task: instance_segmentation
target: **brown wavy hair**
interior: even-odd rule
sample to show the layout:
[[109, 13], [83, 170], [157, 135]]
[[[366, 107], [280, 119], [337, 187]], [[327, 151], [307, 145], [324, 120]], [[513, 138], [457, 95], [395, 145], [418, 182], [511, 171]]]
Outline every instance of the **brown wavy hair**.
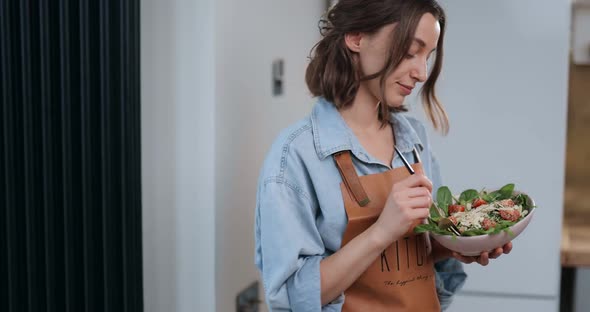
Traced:
[[[322, 38], [310, 51], [310, 62], [306, 71], [306, 83], [313, 96], [321, 96], [340, 108], [350, 106], [362, 81], [380, 78], [382, 106], [380, 105], [379, 117], [384, 126], [388, 121], [391, 112], [407, 111], [406, 107], [390, 107], [385, 101], [385, 79], [400, 64], [410, 48], [420, 19], [426, 13], [432, 14], [439, 22], [441, 30], [437, 46], [435, 60], [428, 78], [420, 91], [423, 106], [435, 129], [447, 134], [449, 126], [448, 117], [435, 92], [435, 85], [442, 69], [443, 45], [446, 22], [446, 16], [442, 7], [434, 0], [340, 0], [326, 13], [319, 23]], [[382, 27], [397, 22], [392, 39], [388, 60], [382, 70], [376, 73], [362, 77], [359, 67], [353, 58], [354, 53], [348, 49], [345, 43], [345, 34], [356, 32], [374, 34]]]

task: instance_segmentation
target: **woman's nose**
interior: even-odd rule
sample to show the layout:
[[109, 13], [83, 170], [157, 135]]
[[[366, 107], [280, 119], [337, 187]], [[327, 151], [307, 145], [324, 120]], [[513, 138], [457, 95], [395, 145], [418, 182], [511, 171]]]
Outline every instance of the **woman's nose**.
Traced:
[[427, 69], [427, 62], [421, 62], [415, 66], [411, 73], [412, 78], [420, 82], [425, 82], [428, 76]]

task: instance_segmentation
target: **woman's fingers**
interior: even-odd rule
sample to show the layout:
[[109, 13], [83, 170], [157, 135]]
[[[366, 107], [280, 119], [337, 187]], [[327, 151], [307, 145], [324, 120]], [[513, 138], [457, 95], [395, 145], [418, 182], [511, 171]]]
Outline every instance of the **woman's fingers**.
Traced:
[[491, 251], [490, 250], [489, 257], [491, 259], [495, 259], [502, 255], [504, 252], [503, 248], [497, 248]]
[[479, 257], [476, 258], [476, 260], [479, 264], [483, 266], [487, 266], [489, 263], [489, 256], [488, 252], [482, 252]]
[[512, 242], [510, 242], [501, 247], [499, 247], [490, 252], [489, 258], [491, 259], [495, 259], [499, 257], [503, 254], [508, 254], [511, 252], [512, 248], [513, 247]]
[[414, 208], [416, 209], [411, 209], [411, 211], [409, 213], [410, 219], [413, 220], [420, 219], [424, 219], [428, 217], [429, 213], [429, 209], [427, 208]]
[[432, 202], [432, 198], [429, 196], [423, 196], [421, 197], [416, 197], [407, 199], [402, 203], [406, 206], [410, 208], [416, 209], [417, 208], [428, 208], [431, 206]]
[[453, 257], [466, 264], [470, 264], [474, 262], [476, 262], [483, 266], [487, 266], [489, 263], [489, 256], [487, 252], [483, 252], [478, 256], [465, 256], [460, 254], [456, 252], [453, 252]]
[[467, 264], [471, 264], [471, 263], [475, 262], [475, 257], [469, 256], [464, 256], [456, 252], [453, 252], [452, 256], [463, 263]]
[[471, 263], [476, 262], [483, 266], [489, 265], [489, 259], [495, 259], [499, 257], [503, 254], [507, 254], [511, 252], [513, 246], [511, 242], [510, 242], [501, 247], [497, 248], [488, 252], [483, 252], [478, 256], [474, 257], [466, 256], [460, 254], [456, 252], [453, 252], [453, 257], [466, 264], [470, 264]]
[[431, 193], [428, 188], [424, 187], [411, 187], [413, 188], [409, 188], [404, 192], [406, 196], [410, 198], [419, 197], [431, 197]]
[[425, 175], [420, 173], [417, 173], [413, 175], [404, 179], [393, 185], [393, 190], [400, 190], [404, 188], [420, 187], [424, 187], [427, 188], [431, 193], [432, 191], [432, 187], [433, 187], [432, 183]]
[[513, 247], [513, 246], [512, 242], [509, 242], [503, 246], [503, 253], [505, 254], [509, 254], [511, 251]]

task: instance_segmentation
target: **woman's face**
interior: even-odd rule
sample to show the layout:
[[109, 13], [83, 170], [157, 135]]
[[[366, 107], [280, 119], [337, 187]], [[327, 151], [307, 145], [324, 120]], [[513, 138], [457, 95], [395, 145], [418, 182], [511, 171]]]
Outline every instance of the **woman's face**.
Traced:
[[[428, 74], [427, 61], [435, 51], [440, 34], [440, 25], [437, 19], [431, 14], [427, 13], [422, 16], [417, 27], [414, 39], [408, 52], [402, 61], [386, 79], [385, 84], [385, 95], [387, 103], [391, 106], [401, 106], [406, 96], [410, 95], [417, 83], [426, 81]], [[358, 59], [363, 75], [370, 75], [378, 72], [383, 69], [388, 55], [395, 24], [383, 26], [378, 32], [370, 35], [364, 34], [357, 34], [358, 38]], [[376, 99], [380, 99], [380, 77], [362, 83]], [[350, 47], [351, 39], [354, 44], [354, 35], [347, 35], [346, 43]]]

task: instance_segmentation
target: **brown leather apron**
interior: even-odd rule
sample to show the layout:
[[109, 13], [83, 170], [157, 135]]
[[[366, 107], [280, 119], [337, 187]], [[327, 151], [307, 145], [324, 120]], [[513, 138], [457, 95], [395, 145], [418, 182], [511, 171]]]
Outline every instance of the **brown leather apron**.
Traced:
[[[413, 226], [405, 236], [389, 246], [345, 292], [345, 301], [342, 311], [362, 311], [379, 312], [383, 311], [424, 312], [441, 311], [436, 291], [434, 267], [429, 240], [425, 234], [419, 235], [413, 234]], [[342, 246], [367, 229], [378, 219], [394, 183], [411, 175], [405, 167], [396, 168], [382, 173], [362, 176], [358, 175], [353, 165], [350, 152], [346, 151], [333, 155], [342, 177], [341, 190], [348, 219], [348, 224], [342, 240]], [[417, 163], [412, 166], [416, 172], [423, 172], [421, 164]]]

